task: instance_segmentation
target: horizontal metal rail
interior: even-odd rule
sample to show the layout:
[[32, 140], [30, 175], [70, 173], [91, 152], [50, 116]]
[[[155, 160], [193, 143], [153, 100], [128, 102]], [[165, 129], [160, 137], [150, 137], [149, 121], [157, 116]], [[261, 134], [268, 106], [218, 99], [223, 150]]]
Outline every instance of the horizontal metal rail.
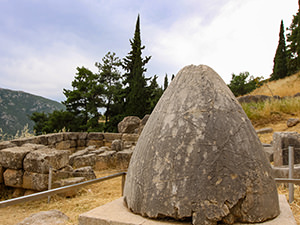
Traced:
[[16, 198], [11, 199], [3, 201], [0, 202], [0, 208], [3, 208], [8, 206], [26, 202], [29, 201], [36, 200], [57, 194], [76, 189], [89, 185], [111, 179], [117, 177], [122, 176], [122, 196], [123, 194], [124, 184], [125, 180], [126, 172], [121, 172], [115, 174], [91, 180], [90, 180], [75, 184], [61, 187], [41, 192]]
[[300, 186], [300, 179], [296, 179], [286, 178], [275, 178], [275, 181], [278, 183], [288, 183], [299, 184]]

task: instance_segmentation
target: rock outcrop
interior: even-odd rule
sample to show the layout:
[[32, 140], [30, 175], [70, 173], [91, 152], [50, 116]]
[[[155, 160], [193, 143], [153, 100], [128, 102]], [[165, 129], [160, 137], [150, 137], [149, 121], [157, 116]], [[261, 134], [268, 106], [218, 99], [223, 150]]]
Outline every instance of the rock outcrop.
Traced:
[[194, 225], [215, 225], [220, 221], [230, 224], [238, 221], [248, 223], [262, 222], [276, 217], [279, 213], [278, 194], [269, 163], [254, 129], [240, 105], [221, 78], [210, 68], [204, 65], [196, 66], [191, 65], [182, 69], [171, 83], [157, 104], [141, 134], [129, 165], [124, 193], [124, 200], [129, 209], [135, 213], [152, 218], [170, 217], [176, 219], [191, 219]]

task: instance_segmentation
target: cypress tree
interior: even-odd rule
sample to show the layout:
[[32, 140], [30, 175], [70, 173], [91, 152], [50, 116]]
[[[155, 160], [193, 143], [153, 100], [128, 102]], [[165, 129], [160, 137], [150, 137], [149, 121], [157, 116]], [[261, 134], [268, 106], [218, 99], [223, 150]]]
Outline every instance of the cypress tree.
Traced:
[[164, 90], [163, 88], [164, 92], [167, 88], [168, 86], [168, 77], [166, 73], [164, 80]]
[[286, 46], [284, 32], [284, 27], [283, 20], [281, 20], [280, 30], [279, 37], [279, 41], [278, 45], [274, 59], [273, 73], [271, 76], [271, 80], [275, 80], [283, 78], [287, 76], [288, 74], [287, 63], [287, 59]]
[[299, 7], [297, 14], [293, 16], [293, 19], [291, 25], [286, 29], [290, 32], [288, 33], [287, 34], [287, 40], [288, 44], [287, 47], [288, 71], [288, 75], [294, 74], [295, 73], [300, 70], [300, 58], [298, 57], [300, 53], [300, 45], [297, 44], [300, 43], [300, 39], [299, 24], [300, 22], [299, 17], [300, 5], [300, 1], [298, 1]]
[[149, 61], [151, 57], [145, 57], [145, 59], [142, 58], [142, 50], [146, 47], [141, 45], [140, 30], [140, 19], [138, 14], [134, 36], [134, 39], [130, 40], [131, 50], [127, 56], [123, 60], [122, 66], [125, 71], [124, 78], [124, 85], [126, 86], [125, 91], [126, 96], [125, 109], [125, 114], [132, 116], [138, 116], [141, 118], [144, 116], [147, 108], [147, 99], [148, 99], [146, 87], [147, 87], [147, 80], [144, 75], [146, 71], [145, 64]]

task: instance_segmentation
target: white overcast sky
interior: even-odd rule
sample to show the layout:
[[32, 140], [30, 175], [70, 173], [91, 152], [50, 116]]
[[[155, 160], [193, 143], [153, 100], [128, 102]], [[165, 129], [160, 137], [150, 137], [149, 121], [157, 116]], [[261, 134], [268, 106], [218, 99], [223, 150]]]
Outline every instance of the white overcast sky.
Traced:
[[95, 62], [99, 62], [108, 51], [115, 52], [119, 58], [125, 57], [130, 50], [129, 39], [133, 38], [137, 15], [140, 14], [142, 44], [146, 46], [142, 56], [153, 56], [147, 65], [147, 77], [158, 75], [162, 86], [164, 75], [168, 74], [169, 78], [183, 67], [192, 64], [205, 64], [211, 67], [223, 78], [226, 83], [230, 82], [232, 73], [238, 74], [247, 70], [253, 76], [263, 76], [267, 79], [272, 72], [274, 55], [278, 44], [280, 21], [283, 20], [285, 27], [289, 26], [293, 17], [298, 11], [298, 0], [147, 0], [7, 0], [0, 0], [0, 88], [5, 88], [24, 91], [59, 101], [64, 101], [63, 88], [71, 89], [71, 84], [76, 72], [76, 67], [84, 66], [97, 73]]

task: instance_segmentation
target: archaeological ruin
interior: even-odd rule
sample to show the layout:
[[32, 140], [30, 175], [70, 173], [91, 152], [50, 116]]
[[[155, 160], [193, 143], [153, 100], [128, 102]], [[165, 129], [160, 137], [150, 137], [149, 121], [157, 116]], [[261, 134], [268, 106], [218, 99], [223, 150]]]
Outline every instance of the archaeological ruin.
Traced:
[[215, 225], [220, 222], [231, 224], [236, 222], [253, 223], [263, 222], [276, 217], [280, 214], [277, 191], [270, 164], [264, 152], [263, 147], [251, 123], [236, 99], [224, 82], [214, 70], [207, 66], [202, 65], [198, 66], [191, 65], [183, 68], [177, 75], [162, 96], [151, 115], [140, 136], [131, 159], [126, 180], [124, 194], [124, 201], [126, 205], [133, 213], [155, 219], [171, 218], [177, 220], [190, 221], [195, 225]]

